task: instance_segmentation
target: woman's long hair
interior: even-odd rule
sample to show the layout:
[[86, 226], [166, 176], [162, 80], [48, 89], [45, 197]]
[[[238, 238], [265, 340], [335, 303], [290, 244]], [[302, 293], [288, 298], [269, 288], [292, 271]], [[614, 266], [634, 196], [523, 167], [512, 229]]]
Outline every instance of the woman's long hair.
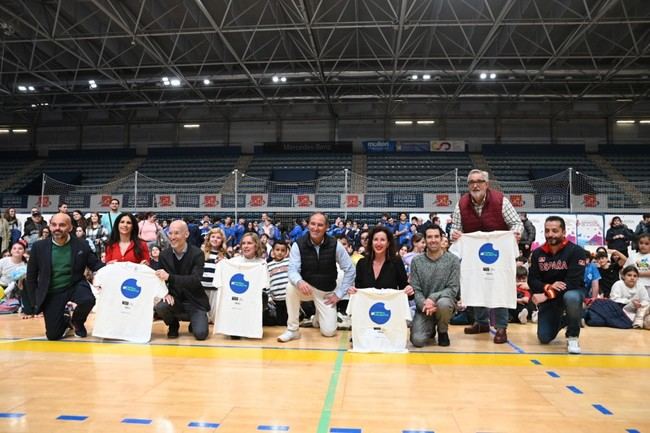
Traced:
[[135, 216], [129, 213], [124, 212], [119, 215], [114, 222], [110, 237], [107, 243], [108, 247], [112, 246], [114, 244], [119, 244], [120, 240], [119, 225], [123, 217], [128, 217], [132, 223], [132, 227], [130, 235], [130, 239], [134, 245], [134, 252], [137, 259], [139, 260], [144, 258], [143, 252], [140, 243], [139, 235], [138, 231], [139, 229], [137, 220]]
[[368, 251], [366, 251], [366, 256], [368, 259], [368, 263], [371, 267], [375, 257], [374, 247], [373, 249], [372, 242], [375, 234], [382, 232], [386, 235], [388, 243], [388, 247], [386, 253], [385, 261], [392, 261], [396, 260], [397, 253], [394, 240], [394, 236], [390, 230], [384, 226], [375, 226], [369, 231], [368, 240]]
[[222, 254], [224, 258], [228, 257], [227, 253], [226, 244], [226, 237], [225, 232], [220, 228], [216, 227], [211, 229], [205, 236], [205, 240], [202, 247], [204, 253], [206, 261], [207, 260], [212, 250], [212, 247], [210, 243], [210, 239], [211, 235], [219, 233], [222, 238], [222, 243], [218, 251], [218, 252]]
[[254, 257], [259, 258], [263, 257], [264, 253], [266, 252], [262, 245], [259, 236], [255, 233], [251, 232], [247, 232], [242, 236], [242, 240], [247, 237], [249, 237], [252, 239], [256, 246], [256, 253]]

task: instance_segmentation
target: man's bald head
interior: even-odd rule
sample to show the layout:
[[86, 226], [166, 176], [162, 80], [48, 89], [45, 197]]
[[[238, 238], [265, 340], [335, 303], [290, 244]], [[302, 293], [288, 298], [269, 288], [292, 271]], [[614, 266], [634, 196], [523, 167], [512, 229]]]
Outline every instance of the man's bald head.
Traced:
[[181, 253], [186, 247], [188, 236], [189, 238], [189, 230], [187, 225], [184, 221], [180, 220], [175, 220], [170, 224], [168, 236], [172, 247], [177, 253]]
[[68, 236], [72, 229], [72, 221], [70, 216], [66, 213], [56, 213], [51, 219], [49, 224], [51, 233], [54, 240], [59, 244], [64, 242], [67, 240]]

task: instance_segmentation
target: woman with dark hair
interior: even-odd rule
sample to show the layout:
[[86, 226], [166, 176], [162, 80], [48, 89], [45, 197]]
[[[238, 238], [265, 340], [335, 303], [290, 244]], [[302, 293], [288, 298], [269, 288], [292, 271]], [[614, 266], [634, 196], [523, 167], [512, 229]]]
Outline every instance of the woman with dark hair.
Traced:
[[87, 225], [87, 222], [81, 210], [74, 210], [71, 215], [72, 223], [73, 230], [77, 228], [77, 227], [81, 227], [85, 233]]
[[606, 233], [606, 239], [607, 247], [610, 249], [616, 250], [627, 256], [629, 255], [628, 248], [631, 241], [635, 238], [634, 233], [627, 226], [623, 224], [621, 219], [618, 215], [611, 219], [610, 226]]
[[105, 259], [107, 264], [115, 262], [129, 262], [147, 265], [150, 259], [147, 244], [138, 238], [138, 228], [137, 219], [131, 213], [122, 213], [116, 218], [106, 249], [106, 257]]
[[414, 296], [414, 288], [409, 284], [404, 264], [401, 258], [396, 252], [393, 235], [390, 230], [383, 226], [375, 226], [369, 233], [368, 251], [365, 257], [359, 260], [356, 266], [356, 270], [355, 287], [349, 288], [348, 293], [352, 294], [356, 292], [357, 288], [368, 288], [404, 290], [408, 297]]

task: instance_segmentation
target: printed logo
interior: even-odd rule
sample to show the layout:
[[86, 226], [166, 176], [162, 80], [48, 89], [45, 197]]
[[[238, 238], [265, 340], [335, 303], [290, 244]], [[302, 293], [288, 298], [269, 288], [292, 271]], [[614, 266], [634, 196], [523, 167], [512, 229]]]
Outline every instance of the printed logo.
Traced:
[[245, 293], [249, 287], [249, 282], [245, 278], [243, 274], [239, 273], [232, 276], [229, 284], [230, 288], [234, 293], [241, 294]]
[[522, 195], [518, 194], [511, 194], [510, 196], [509, 194], [509, 199], [513, 207], [517, 208], [524, 207], [526, 203]]
[[216, 195], [205, 195], [204, 198], [203, 206], [206, 207], [216, 207], [219, 203]]
[[313, 203], [309, 195], [297, 195], [297, 203], [298, 207], [310, 207], [314, 204]]
[[121, 286], [121, 292], [126, 298], [131, 299], [137, 298], [141, 294], [142, 288], [138, 284], [136, 279], [131, 278], [124, 281]]
[[499, 256], [499, 251], [495, 250], [492, 243], [485, 243], [480, 247], [479, 252], [479, 259], [484, 263], [489, 265], [494, 263], [498, 260]]
[[387, 323], [390, 319], [391, 315], [391, 311], [386, 308], [384, 302], [379, 302], [372, 305], [369, 310], [369, 316], [371, 321], [379, 325], [383, 325]]

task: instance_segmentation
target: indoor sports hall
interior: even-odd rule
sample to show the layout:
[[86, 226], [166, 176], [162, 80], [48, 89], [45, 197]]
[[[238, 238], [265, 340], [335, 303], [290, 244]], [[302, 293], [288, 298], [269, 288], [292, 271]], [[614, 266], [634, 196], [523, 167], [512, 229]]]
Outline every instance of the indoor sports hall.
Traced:
[[[0, 0], [0, 347], [0, 432], [253, 433], [650, 433], [650, 310], [643, 291], [650, 293], [650, 184], [647, 155], [650, 144], [650, 1], [635, 0]], [[404, 353], [364, 353], [353, 350], [354, 322], [344, 307], [351, 292], [341, 283], [322, 299], [336, 303], [336, 335], [328, 337], [318, 305], [301, 304], [300, 328], [293, 331], [277, 305], [289, 304], [264, 287], [263, 314], [279, 321], [264, 326], [262, 339], [215, 331], [212, 312], [202, 307], [202, 320], [211, 316], [207, 338], [198, 338], [194, 315], [182, 316], [177, 336], [157, 307], [181, 285], [165, 263], [181, 263], [188, 251], [204, 248], [202, 296], [227, 300], [226, 287], [215, 291], [213, 276], [219, 260], [249, 259], [243, 239], [254, 239], [253, 258], [265, 263], [280, 262], [273, 245], [286, 242], [289, 281], [298, 256], [298, 273], [314, 265], [302, 245], [312, 245], [319, 267], [321, 246], [340, 267], [352, 260], [354, 269], [379, 257], [404, 266], [410, 288], [417, 255], [446, 250], [495, 214], [484, 232], [509, 231], [517, 244], [513, 256], [524, 269], [567, 270], [543, 261], [555, 245], [581, 247], [580, 320], [566, 310], [558, 336], [546, 345], [537, 338], [543, 302], [553, 302], [553, 282], [520, 293], [525, 299], [504, 328], [499, 323], [501, 305], [492, 309], [485, 327], [464, 310], [463, 295], [486, 287], [467, 287], [461, 274], [446, 346], [441, 328], [419, 348], [407, 340]], [[149, 343], [93, 336], [104, 289], [91, 288], [94, 273], [116, 250], [126, 262], [129, 242], [148, 251], [134, 251], [133, 263], [159, 278], [168, 294], [148, 300], [157, 305]], [[52, 297], [71, 289], [81, 255], [83, 282], [95, 305], [85, 324], [73, 322], [85, 304], [71, 294], [57, 314], [71, 324], [61, 337], [52, 333]], [[595, 321], [596, 305], [607, 305], [618, 320]], [[548, 218], [562, 217], [561, 239], [548, 228]], [[374, 245], [378, 227], [386, 228], [387, 250]], [[126, 324], [127, 295], [113, 319]], [[84, 247], [68, 259], [61, 251], [68, 243]], [[315, 213], [324, 218], [323, 233], [307, 219]], [[417, 318], [419, 285], [409, 311]], [[472, 197], [483, 190], [482, 205]], [[502, 251], [486, 252], [497, 260]]]

